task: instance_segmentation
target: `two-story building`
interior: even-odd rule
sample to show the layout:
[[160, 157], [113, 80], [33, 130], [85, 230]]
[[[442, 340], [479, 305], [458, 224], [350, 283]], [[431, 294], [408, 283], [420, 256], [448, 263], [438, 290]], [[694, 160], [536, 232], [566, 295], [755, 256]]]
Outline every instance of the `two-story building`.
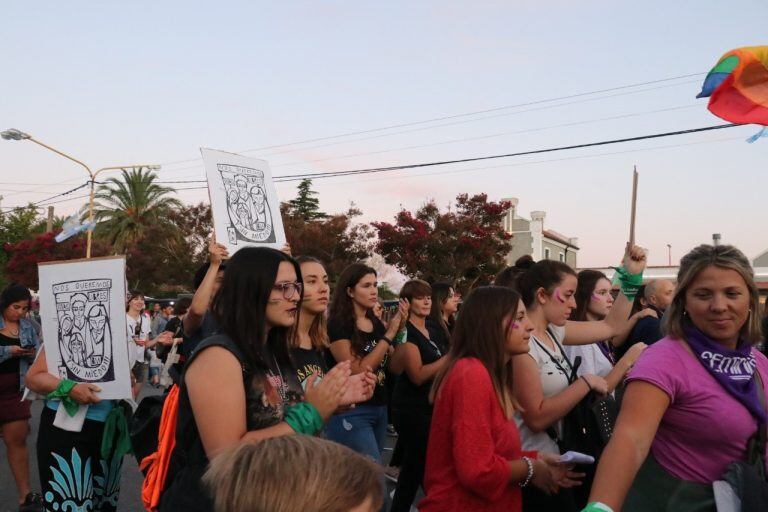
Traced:
[[517, 210], [519, 200], [515, 198], [507, 198], [503, 201], [511, 202], [511, 206], [504, 219], [504, 229], [513, 236], [512, 241], [512, 249], [507, 258], [507, 264], [512, 265], [520, 256], [529, 255], [536, 261], [547, 259], [565, 262], [573, 268], [577, 267], [577, 257], [579, 249], [577, 238], [565, 236], [553, 230], [545, 229], [544, 222], [547, 213], [543, 211], [532, 211], [529, 220], [518, 215]]

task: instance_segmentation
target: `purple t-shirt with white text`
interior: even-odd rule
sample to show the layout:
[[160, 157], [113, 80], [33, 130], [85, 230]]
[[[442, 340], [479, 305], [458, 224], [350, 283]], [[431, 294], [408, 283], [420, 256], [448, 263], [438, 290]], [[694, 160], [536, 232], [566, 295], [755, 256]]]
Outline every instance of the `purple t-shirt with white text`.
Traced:
[[[650, 451], [662, 467], [679, 479], [703, 483], [710, 483], [720, 478], [730, 462], [745, 459], [747, 439], [756, 432], [757, 422], [743, 405], [730, 395], [707, 371], [682, 342], [668, 336], [645, 349], [629, 374], [628, 381], [644, 381], [656, 386], [670, 397], [670, 405], [663, 415]], [[755, 357], [765, 391], [768, 396], [768, 359], [753, 348], [752, 353]]]

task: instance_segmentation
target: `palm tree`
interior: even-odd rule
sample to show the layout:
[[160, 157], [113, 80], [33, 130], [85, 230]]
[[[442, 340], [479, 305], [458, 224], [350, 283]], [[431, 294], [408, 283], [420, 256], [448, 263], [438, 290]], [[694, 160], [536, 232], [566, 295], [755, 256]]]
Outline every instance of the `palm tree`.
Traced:
[[126, 248], [141, 238], [150, 226], [167, 227], [170, 234], [172, 226], [168, 219], [168, 214], [171, 209], [181, 207], [181, 201], [168, 197], [174, 190], [155, 183], [157, 176], [154, 172], [139, 168], [129, 171], [123, 169], [121, 178], [112, 177], [99, 186], [94, 198], [100, 202], [95, 204], [94, 211], [97, 227], [95, 233], [112, 245], [117, 252], [125, 252]]

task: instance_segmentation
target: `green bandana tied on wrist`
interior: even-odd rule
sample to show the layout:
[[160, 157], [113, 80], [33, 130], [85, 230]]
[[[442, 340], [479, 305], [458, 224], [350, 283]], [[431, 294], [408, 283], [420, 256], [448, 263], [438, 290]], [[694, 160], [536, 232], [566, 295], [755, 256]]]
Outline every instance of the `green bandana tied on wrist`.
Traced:
[[613, 509], [606, 505], [600, 502], [592, 502], [587, 504], [587, 506], [580, 512], [613, 512]]
[[615, 284], [620, 284], [621, 291], [627, 298], [630, 302], [634, 301], [639, 289], [643, 282], [643, 273], [635, 274], [629, 274], [624, 267], [612, 267], [615, 271], [613, 282]]
[[308, 402], [302, 402], [297, 404], [285, 406], [284, 421], [297, 433], [308, 435], [314, 435], [322, 429], [323, 425], [323, 420], [316, 408]]
[[403, 344], [406, 342], [407, 336], [407, 329], [404, 328], [398, 332], [394, 339], [394, 343], [397, 345], [398, 344]]
[[74, 381], [66, 379], [62, 379], [55, 390], [46, 395], [46, 399], [59, 399], [64, 407], [68, 415], [72, 417], [76, 414], [80, 405], [69, 395], [70, 391], [77, 385]]
[[106, 418], [102, 437], [101, 450], [101, 455], [103, 459], [111, 458], [121, 459], [126, 454], [131, 453], [132, 449], [131, 441], [129, 435], [128, 423], [122, 406], [116, 405], [110, 412]]

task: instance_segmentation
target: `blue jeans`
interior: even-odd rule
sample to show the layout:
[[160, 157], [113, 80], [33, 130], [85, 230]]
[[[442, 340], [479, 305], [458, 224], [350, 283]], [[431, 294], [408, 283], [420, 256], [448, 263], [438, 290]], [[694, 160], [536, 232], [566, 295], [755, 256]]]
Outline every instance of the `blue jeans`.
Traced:
[[354, 410], [332, 416], [326, 427], [327, 439], [337, 442], [380, 463], [387, 422], [387, 406], [359, 405]]

